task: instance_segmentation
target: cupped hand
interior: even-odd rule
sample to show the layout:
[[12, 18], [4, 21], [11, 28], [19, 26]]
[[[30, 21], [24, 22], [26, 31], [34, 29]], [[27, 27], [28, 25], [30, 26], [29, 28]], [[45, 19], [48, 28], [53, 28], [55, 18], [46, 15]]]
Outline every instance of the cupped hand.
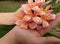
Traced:
[[[59, 21], [60, 23], [60, 13], [56, 14], [56, 19], [50, 22], [50, 24], [48, 28], [43, 28], [41, 25], [40, 28], [39, 28], [35, 31], [38, 31], [40, 35], [41, 36], [42, 36], [47, 32], [50, 30], [52, 29], [50, 28], [53, 28]], [[20, 11], [22, 11], [22, 8], [20, 8], [14, 13], [16, 14], [20, 14]]]
[[37, 32], [39, 31], [28, 29], [27, 30], [19, 28], [17, 25], [14, 29], [15, 29], [15, 33], [18, 41], [19, 41], [20, 44], [54, 44], [55, 43], [60, 44], [60, 39], [53, 37], [41, 37], [41, 35]]
[[[44, 29], [41, 26], [40, 29], [36, 30], [27, 29], [25, 30], [25, 29], [22, 29], [19, 26], [15, 26], [12, 30], [15, 30], [14, 32], [11, 31], [1, 39], [4, 39], [2, 40], [2, 43], [5, 43], [5, 42], [3, 42], [3, 40], [5, 41], [9, 41], [10, 42], [11, 41], [11, 42], [14, 41], [14, 44], [16, 42], [15, 38], [14, 38], [15, 36], [14, 37], [10, 35], [14, 35], [14, 33], [16, 34], [16, 38], [17, 38], [17, 40], [19, 41], [19, 43], [21, 43], [21, 44], [53, 44], [53, 43], [59, 43], [60, 44], [60, 39], [54, 37], [42, 37], [42, 35], [44, 35], [46, 33], [51, 30], [50, 29], [54, 26], [55, 26], [55, 24], [57, 24], [58, 22], [60, 22], [60, 13], [56, 14], [57, 16], [56, 16], [56, 19], [51, 22], [49, 27]], [[18, 12], [15, 13], [18, 13], [20, 10], [18, 9]], [[10, 22], [13, 22], [13, 21], [9, 20]], [[10, 16], [9, 19], [12, 17]], [[12, 40], [9, 40], [12, 39]], [[6, 38], [8, 38], [6, 39]], [[9, 39], [9, 38], [11, 38]], [[7, 16], [8, 17], [8, 16]], [[8, 20], [7, 21], [8, 21]], [[8, 22], [9, 23], [9, 22]], [[8, 36], [8, 37], [7, 37]], [[6, 37], [6, 38], [5, 37]], [[8, 39], [8, 40], [7, 40]], [[15, 40], [15, 41], [14, 41]], [[6, 43], [7, 43], [7, 42]]]
[[[37, 30], [25, 29], [27, 30], [19, 28], [19, 26], [15, 26], [17, 27], [16, 32], [17, 37], [20, 43], [26, 44], [24, 43], [29, 44], [48, 44], [59, 43], [60, 44], [60, 39], [58, 39], [54, 37], [42, 37], [44, 34], [48, 32], [51, 28], [55, 26], [55, 23], [56, 25], [59, 21], [60, 23], [60, 13], [59, 13], [57, 14], [56, 15], [56, 19], [50, 22], [50, 26], [49, 27], [44, 29], [41, 27], [39, 27], [41, 28]], [[15, 13], [19, 13], [20, 9], [17, 9], [19, 10]]]

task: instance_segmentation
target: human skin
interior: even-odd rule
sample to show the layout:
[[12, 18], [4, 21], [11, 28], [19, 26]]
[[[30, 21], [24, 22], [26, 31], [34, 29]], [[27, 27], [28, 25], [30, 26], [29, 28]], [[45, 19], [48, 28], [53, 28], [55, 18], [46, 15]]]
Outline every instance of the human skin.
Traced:
[[4, 25], [13, 25], [15, 21], [14, 22], [13, 17], [15, 13], [16, 12], [12, 12], [10, 13], [0, 13], [0, 26], [1, 24]]
[[[0, 44], [16, 44], [20, 43], [21, 44], [26, 44], [24, 43], [29, 44], [42, 44], [51, 43], [51, 44], [56, 42], [60, 44], [59, 41], [60, 43], [60, 39], [58, 39], [54, 37], [40, 37], [50, 30], [53, 26], [59, 22], [60, 22], [60, 13], [58, 14], [57, 15], [56, 20], [55, 20], [51, 22], [49, 27], [45, 29], [40, 28], [42, 29], [41, 30], [37, 30], [36, 32], [36, 30], [32, 30], [28, 29], [27, 30], [19, 28], [20, 27], [16, 26], [9, 32], [3, 37], [0, 39]], [[16, 13], [14, 12], [12, 13], [0, 13], [1, 14], [0, 17], [1, 18], [0, 23], [1, 24], [7, 25], [11, 25], [15, 23], [14, 19], [13, 21], [13, 15]], [[3, 18], [3, 16], [4, 16], [4, 17]]]
[[[39, 33], [38, 32], [34, 30], [35, 31], [32, 30], [28, 31], [30, 30], [25, 30], [20, 28], [17, 26], [14, 27], [14, 28], [3, 37], [0, 39], [0, 44], [46, 44], [50, 43], [51, 44], [55, 43], [60, 44], [60, 39], [53, 37], [40, 37]], [[33, 32], [35, 33], [30, 33]]]

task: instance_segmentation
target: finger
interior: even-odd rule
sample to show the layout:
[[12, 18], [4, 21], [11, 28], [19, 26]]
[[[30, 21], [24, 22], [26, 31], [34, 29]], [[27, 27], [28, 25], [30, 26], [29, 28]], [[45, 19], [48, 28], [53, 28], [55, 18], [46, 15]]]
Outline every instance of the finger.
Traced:
[[42, 29], [44, 28], [38, 29], [38, 30], [41, 36], [48, 32], [50, 29], [51, 31], [51, 28], [55, 26], [59, 21], [60, 23], [60, 13], [59, 13], [57, 14], [56, 15], [56, 19], [50, 22], [50, 26], [48, 28]]
[[60, 44], [60, 39], [59, 39], [55, 37], [47, 37], [46, 40], [47, 38], [47, 43], [53, 43]]
[[34, 43], [39, 44], [54, 44], [55, 43], [60, 44], [60, 39], [53, 37], [41, 37], [35, 40], [37, 41]]

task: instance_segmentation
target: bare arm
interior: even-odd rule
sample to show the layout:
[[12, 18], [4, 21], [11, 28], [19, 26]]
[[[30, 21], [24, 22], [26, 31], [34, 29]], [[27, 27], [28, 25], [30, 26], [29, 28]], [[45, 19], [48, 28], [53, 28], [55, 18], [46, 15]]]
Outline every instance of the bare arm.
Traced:
[[10, 25], [14, 24], [15, 21], [13, 19], [14, 12], [10, 13], [0, 13], [0, 24], [6, 25]]

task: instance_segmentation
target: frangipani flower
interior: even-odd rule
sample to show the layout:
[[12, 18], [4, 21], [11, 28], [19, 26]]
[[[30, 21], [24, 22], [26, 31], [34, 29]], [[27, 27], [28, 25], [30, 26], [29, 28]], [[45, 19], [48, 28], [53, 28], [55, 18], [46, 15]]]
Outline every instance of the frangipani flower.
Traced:
[[46, 3], [45, 0], [28, 0], [28, 5], [29, 3], [30, 7], [39, 6], [40, 7], [44, 5]]
[[28, 0], [28, 3], [27, 4], [23, 4], [21, 8], [19, 9], [22, 9], [18, 12], [17, 12], [15, 16], [16, 24], [17, 25], [22, 28], [27, 29], [27, 28], [34, 29], [39, 29], [41, 25], [43, 28], [49, 27], [49, 21], [53, 20], [57, 17], [55, 16], [57, 15], [53, 14], [50, 13], [54, 10], [50, 9], [51, 7], [51, 5], [48, 5], [44, 10], [42, 6], [46, 3], [45, 0], [34, 0], [34, 3], [33, 0]]

